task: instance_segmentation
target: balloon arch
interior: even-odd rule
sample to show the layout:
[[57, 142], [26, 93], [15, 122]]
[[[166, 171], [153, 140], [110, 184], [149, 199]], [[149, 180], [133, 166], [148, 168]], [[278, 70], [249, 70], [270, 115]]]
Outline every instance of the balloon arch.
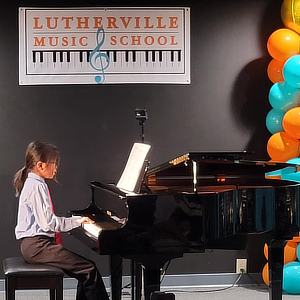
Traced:
[[[299, 152], [300, 126], [300, 24], [300, 0], [284, 0], [281, 7], [281, 18], [285, 28], [278, 29], [271, 34], [267, 42], [267, 48], [272, 59], [269, 64], [267, 70], [268, 77], [273, 84], [269, 92], [269, 101], [272, 108], [268, 113], [266, 119], [266, 126], [271, 135], [267, 143], [267, 151], [272, 161], [279, 162], [290, 162], [300, 164]], [[287, 243], [284, 250], [283, 289], [286, 293], [294, 294], [300, 294], [300, 235]], [[269, 285], [269, 267], [267, 262], [262, 271], [262, 276], [266, 285]], [[264, 253], [267, 260], [268, 258], [268, 246], [264, 245]], [[300, 171], [293, 175], [300, 181]]]

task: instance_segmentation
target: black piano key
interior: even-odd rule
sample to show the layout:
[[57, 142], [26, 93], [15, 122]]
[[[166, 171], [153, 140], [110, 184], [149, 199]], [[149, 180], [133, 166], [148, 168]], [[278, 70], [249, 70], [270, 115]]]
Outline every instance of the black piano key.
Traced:
[[117, 52], [115, 51], [113, 51], [113, 62], [117, 62]]
[[52, 55], [53, 53], [53, 62], [56, 63], [56, 53], [58, 52], [54, 51], [53, 51]]
[[146, 51], [145, 56], [146, 63], [147, 62], [149, 62], [149, 51]]
[[70, 60], [70, 51], [67, 51], [67, 61], [69, 64]]
[[40, 62], [43, 63], [43, 51], [38, 52], [40, 53]]
[[86, 54], [87, 52], [87, 62], [90, 62], [90, 57], [91, 51], [87, 51]]
[[162, 62], [162, 58], [163, 54], [162, 56], [162, 51], [159, 51], [159, 62]]
[[152, 62], [155, 62], [155, 51], [152, 51]]
[[133, 62], [136, 62], [136, 51], [132, 51], [132, 56]]
[[171, 51], [171, 62], [174, 62], [174, 51]]
[[33, 63], [36, 63], [36, 51], [32, 51], [33, 57]]
[[179, 50], [178, 53], [178, 60], [180, 63], [181, 59], [181, 50]]
[[129, 60], [129, 51], [125, 51], [125, 62], [128, 62]]
[[83, 60], [83, 51], [79, 51], [79, 60], [82, 64]]
[[59, 55], [60, 63], [64, 62], [63, 61], [63, 51], [59, 51]]

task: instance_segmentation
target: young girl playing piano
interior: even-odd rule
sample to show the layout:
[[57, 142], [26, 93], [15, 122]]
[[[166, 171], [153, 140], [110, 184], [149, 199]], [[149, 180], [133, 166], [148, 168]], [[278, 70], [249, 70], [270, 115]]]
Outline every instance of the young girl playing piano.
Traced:
[[13, 182], [19, 201], [18, 216], [17, 225], [15, 229], [16, 238], [21, 240], [21, 252], [25, 260], [29, 263], [40, 263], [52, 265], [61, 268], [68, 275], [77, 279], [78, 281], [76, 300], [108, 300], [108, 296], [100, 274], [94, 263], [66, 249], [56, 241], [55, 237], [56, 233], [69, 231], [81, 225], [81, 223], [92, 222], [88, 217], [72, 217], [68, 218], [56, 216], [53, 212], [51, 197], [45, 179], [55, 179], [59, 160], [59, 154], [56, 147], [52, 145], [35, 141], [28, 145], [25, 157], [25, 166], [15, 174]]

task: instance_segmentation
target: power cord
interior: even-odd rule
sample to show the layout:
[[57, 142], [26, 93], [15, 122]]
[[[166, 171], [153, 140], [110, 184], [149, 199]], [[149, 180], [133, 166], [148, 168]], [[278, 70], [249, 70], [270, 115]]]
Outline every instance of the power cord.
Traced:
[[235, 281], [230, 286], [218, 289], [208, 290], [198, 290], [194, 291], [186, 290], [170, 290], [164, 292], [166, 292], [189, 293], [206, 293], [222, 291], [227, 290], [235, 286], [240, 280], [244, 274], [246, 274], [242, 268], [241, 270], [242, 272], [238, 275]]
[[[169, 290], [164, 292], [190, 293], [206, 293], [213, 292], [224, 291], [229, 289], [235, 286], [240, 280], [244, 274], [246, 274], [244, 269], [240, 269], [241, 271], [234, 282], [229, 286], [223, 288], [210, 290], [198, 290], [194, 291], [186, 290]], [[160, 282], [161, 284], [163, 280], [170, 264], [171, 260], [169, 260], [163, 272], [162, 273]], [[128, 283], [128, 284], [122, 287], [122, 290], [131, 287], [131, 283]], [[131, 294], [128, 292], [124, 292], [123, 290], [122, 294]]]

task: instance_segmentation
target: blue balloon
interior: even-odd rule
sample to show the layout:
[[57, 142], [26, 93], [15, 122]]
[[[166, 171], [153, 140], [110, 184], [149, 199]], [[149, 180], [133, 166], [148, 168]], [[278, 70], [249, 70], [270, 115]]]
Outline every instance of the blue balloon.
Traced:
[[283, 272], [283, 289], [286, 293], [293, 294], [300, 294], [300, 262], [299, 262], [293, 261], [295, 262], [288, 263], [284, 265]]
[[286, 112], [290, 109], [295, 107], [298, 105], [298, 101], [300, 94], [300, 89], [294, 87], [290, 85], [286, 82], [277, 82], [279, 83], [274, 83], [269, 92], [269, 100], [270, 104], [275, 110], [280, 111]]
[[[298, 182], [300, 183], [300, 171], [296, 172], [294, 171], [297, 171], [296, 167], [293, 168], [295, 169], [290, 172], [286, 172], [281, 176], [283, 180], [286, 180]], [[287, 161], [286, 163], [294, 164], [296, 165], [300, 165], [300, 157], [296, 157], [298, 158], [293, 158]], [[297, 256], [299, 260], [300, 254], [300, 249], [298, 246], [297, 249]], [[289, 168], [288, 166], [287, 168]], [[298, 255], [299, 253], [299, 257]], [[298, 169], [298, 166], [297, 167]]]
[[296, 173], [285, 174], [281, 176], [282, 180], [292, 181], [300, 183], [300, 172], [296, 172]]
[[295, 164], [300, 165], [300, 157], [296, 157], [298, 158], [293, 158], [287, 161], [287, 163]]
[[286, 82], [290, 85], [297, 88], [300, 88], [300, 55], [297, 55], [293, 56], [286, 61], [283, 68], [283, 76]]
[[300, 243], [299, 242], [296, 250], [297, 258], [299, 261], [300, 253]]
[[274, 109], [271, 109], [267, 115], [266, 120], [266, 126], [270, 133], [273, 134], [277, 133], [278, 132], [282, 132], [284, 131], [282, 123], [282, 120], [285, 113], [282, 111], [278, 111]]

